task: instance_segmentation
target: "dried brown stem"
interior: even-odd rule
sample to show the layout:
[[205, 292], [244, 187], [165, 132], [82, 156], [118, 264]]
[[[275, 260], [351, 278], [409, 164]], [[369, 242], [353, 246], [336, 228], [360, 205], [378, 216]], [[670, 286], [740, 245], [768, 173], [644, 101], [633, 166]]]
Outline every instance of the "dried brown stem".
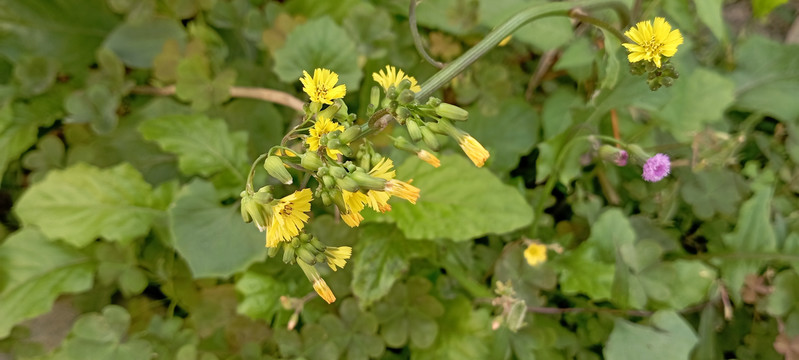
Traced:
[[[302, 111], [304, 102], [290, 94], [282, 91], [264, 88], [248, 87], [234, 87], [229, 88], [231, 97], [240, 98], [250, 98], [283, 105], [289, 107], [298, 111]], [[137, 86], [132, 89], [132, 93], [136, 94], [166, 96], [175, 95], [176, 89], [174, 85], [159, 88], [151, 86]]]

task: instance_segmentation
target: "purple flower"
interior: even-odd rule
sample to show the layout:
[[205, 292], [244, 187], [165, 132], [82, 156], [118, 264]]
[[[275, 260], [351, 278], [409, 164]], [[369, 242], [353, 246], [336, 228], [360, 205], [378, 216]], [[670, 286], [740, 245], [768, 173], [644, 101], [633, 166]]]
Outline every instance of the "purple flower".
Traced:
[[668, 156], [664, 154], [658, 153], [647, 160], [643, 167], [643, 172], [642, 176], [644, 180], [651, 182], [656, 182], [661, 180], [670, 173], [671, 164]]
[[616, 154], [615, 161], [616, 165], [622, 167], [626, 166], [628, 158], [629, 157], [627, 152], [623, 150], [621, 150]]

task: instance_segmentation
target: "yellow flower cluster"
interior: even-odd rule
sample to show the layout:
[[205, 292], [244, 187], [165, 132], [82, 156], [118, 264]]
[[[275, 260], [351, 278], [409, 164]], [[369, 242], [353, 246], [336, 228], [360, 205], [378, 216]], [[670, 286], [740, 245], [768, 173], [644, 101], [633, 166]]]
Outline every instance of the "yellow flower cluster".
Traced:
[[388, 204], [388, 200], [393, 196], [401, 198], [415, 204], [420, 194], [420, 190], [409, 183], [395, 179], [395, 174], [393, 161], [388, 158], [383, 158], [379, 163], [370, 170], [369, 175], [386, 180], [384, 188], [380, 190], [369, 190], [365, 192], [359, 191], [353, 192], [347, 191], [343, 191], [344, 201], [346, 205], [344, 210], [346, 213], [342, 214], [342, 220], [351, 227], [357, 227], [364, 218], [360, 213], [367, 205], [375, 211], [383, 212], [390, 211], [392, 207]]

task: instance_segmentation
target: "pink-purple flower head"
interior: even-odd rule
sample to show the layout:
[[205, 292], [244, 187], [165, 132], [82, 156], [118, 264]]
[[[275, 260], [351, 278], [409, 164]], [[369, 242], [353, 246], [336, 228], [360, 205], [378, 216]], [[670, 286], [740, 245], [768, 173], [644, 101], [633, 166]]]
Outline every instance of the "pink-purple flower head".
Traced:
[[628, 154], [625, 150], [622, 150], [617, 153], [615, 158], [614, 161], [616, 165], [622, 167], [626, 166], [628, 159], [629, 155]]
[[671, 166], [670, 160], [668, 156], [658, 152], [657, 154], [648, 159], [643, 166], [643, 172], [642, 176], [644, 180], [651, 182], [657, 182], [669, 175]]

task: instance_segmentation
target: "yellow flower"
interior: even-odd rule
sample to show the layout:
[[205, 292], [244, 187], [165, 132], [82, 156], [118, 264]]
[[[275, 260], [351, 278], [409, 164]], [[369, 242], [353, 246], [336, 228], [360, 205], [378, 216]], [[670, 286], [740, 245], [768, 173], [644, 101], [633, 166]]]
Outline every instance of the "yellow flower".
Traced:
[[417, 84], [417, 80], [411, 76], [407, 76], [400, 68], [399, 70], [392, 66], [386, 64], [386, 72], [380, 69], [379, 73], [373, 73], [373, 80], [379, 84], [387, 91], [391, 85], [398, 86], [402, 80], [407, 79], [411, 82], [410, 90], [414, 92], [419, 92], [422, 88]]
[[[317, 151], [320, 146], [320, 141], [322, 136], [334, 131], [344, 131], [344, 127], [338, 123], [323, 116], [320, 116], [314, 125], [309, 131], [309, 136], [305, 141], [308, 146], [310, 151]], [[340, 154], [340, 151], [328, 148], [326, 150], [328, 155], [332, 158], [336, 158], [337, 154]]]
[[421, 151], [417, 152], [417, 157], [422, 160], [435, 167], [439, 167], [441, 164], [440, 160], [433, 154], [424, 150], [419, 150]]
[[684, 42], [679, 30], [671, 30], [671, 25], [661, 17], [655, 17], [654, 24], [649, 21], [638, 22], [636, 26], [625, 32], [625, 36], [631, 39], [634, 43], [627, 43], [621, 44], [629, 51], [628, 58], [629, 62], [637, 62], [642, 60], [651, 61], [659, 68], [661, 67], [661, 56], [670, 57], [676, 53], [678, 45]]
[[348, 246], [342, 246], [340, 247], [327, 247], [324, 253], [327, 259], [327, 264], [333, 271], [337, 271], [337, 267], [342, 268], [346, 265], [346, 260], [350, 258], [352, 253], [352, 248]]
[[475, 139], [470, 135], [466, 134], [466, 135], [461, 136], [458, 140], [459, 145], [465, 153], [470, 159], [477, 167], [482, 167], [490, 156], [490, 153]]
[[298, 260], [297, 263], [305, 274], [307, 278], [311, 281], [313, 288], [321, 298], [323, 298], [328, 304], [333, 303], [336, 299], [334, 295], [329, 287], [324, 280], [320, 275], [313, 265], [310, 265], [301, 260]]
[[407, 200], [414, 204], [419, 196], [420, 190], [406, 182], [394, 179], [396, 173], [393, 169], [394, 164], [390, 158], [385, 157], [370, 171], [370, 175], [387, 180], [385, 187], [382, 191], [378, 190], [371, 190], [366, 193], [369, 199], [367, 203], [371, 208], [377, 211], [383, 212], [391, 210], [391, 206], [387, 203], [391, 196], [396, 196]]
[[342, 190], [342, 194], [346, 208], [340, 210], [346, 213], [341, 214], [342, 219], [349, 227], [357, 227], [363, 219], [363, 216], [359, 212], [363, 210], [365, 202], [368, 200], [367, 195], [359, 191], [353, 192]]
[[303, 91], [308, 94], [312, 102], [321, 103], [331, 105], [333, 99], [343, 98], [346, 93], [346, 87], [344, 84], [336, 86], [338, 80], [338, 74], [327, 69], [318, 68], [314, 70], [314, 75], [310, 76], [306, 71], [303, 71], [303, 77], [299, 79], [303, 85]]
[[414, 186], [410, 185], [410, 183], [394, 179], [387, 181], [386, 185], [385, 192], [393, 196], [399, 197], [409, 201], [413, 204], [415, 204], [420, 194], [420, 189]]
[[270, 224], [267, 228], [266, 247], [276, 247], [279, 241], [288, 241], [295, 236], [297, 236], [303, 228], [309, 217], [306, 213], [310, 211], [310, 203], [312, 199], [312, 194], [311, 190], [306, 188], [280, 199], [272, 208], [272, 212]]
[[524, 256], [528, 264], [532, 266], [536, 266], [546, 261], [547, 257], [547, 248], [545, 245], [538, 243], [531, 243], [524, 252]]

